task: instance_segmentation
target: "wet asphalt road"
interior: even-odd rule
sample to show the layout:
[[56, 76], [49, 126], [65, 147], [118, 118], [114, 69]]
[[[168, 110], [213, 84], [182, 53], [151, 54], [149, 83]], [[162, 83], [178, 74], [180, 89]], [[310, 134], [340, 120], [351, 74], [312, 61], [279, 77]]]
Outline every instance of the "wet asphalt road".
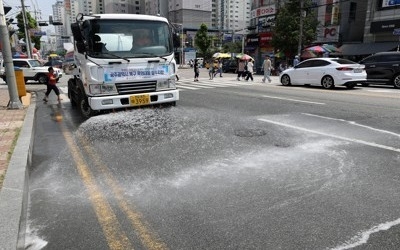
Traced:
[[[53, 103], [37, 105], [35, 139], [30, 180], [30, 197], [27, 242], [37, 249], [298, 249], [397, 249], [400, 245], [399, 227], [400, 219], [400, 174], [398, 168], [400, 164], [399, 92], [390, 88], [366, 88], [325, 90], [312, 87], [287, 88], [274, 84], [268, 85], [255, 84], [191, 90], [182, 88], [181, 99], [176, 107], [159, 109], [139, 109], [97, 116], [84, 121], [65, 99], [61, 105]], [[191, 71], [181, 72], [182, 79], [191, 78]], [[226, 74], [219, 82], [229, 82], [234, 78]], [[42, 99], [44, 91], [38, 89], [38, 100]]]

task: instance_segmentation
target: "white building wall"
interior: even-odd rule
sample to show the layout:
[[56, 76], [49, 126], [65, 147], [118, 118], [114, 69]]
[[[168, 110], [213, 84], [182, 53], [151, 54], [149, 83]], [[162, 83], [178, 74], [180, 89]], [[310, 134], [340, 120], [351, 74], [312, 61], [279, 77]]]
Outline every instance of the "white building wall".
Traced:
[[104, 7], [105, 13], [115, 13], [134, 14], [139, 14], [144, 13], [144, 1], [140, 0], [103, 0], [104, 2]]

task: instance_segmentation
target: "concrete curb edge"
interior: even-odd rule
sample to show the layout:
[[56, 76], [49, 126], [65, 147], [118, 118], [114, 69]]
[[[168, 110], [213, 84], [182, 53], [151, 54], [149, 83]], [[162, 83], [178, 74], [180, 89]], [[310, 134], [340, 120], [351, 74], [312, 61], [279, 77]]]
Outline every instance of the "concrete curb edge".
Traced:
[[[28, 199], [28, 190], [29, 168], [31, 164], [34, 135], [33, 127], [35, 120], [36, 103], [34, 99], [29, 106], [15, 147], [12, 155], [9, 164], [0, 194], [0, 249], [24, 249], [25, 244], [24, 240], [26, 228], [26, 222]], [[31, 96], [35, 99], [35, 95]]]

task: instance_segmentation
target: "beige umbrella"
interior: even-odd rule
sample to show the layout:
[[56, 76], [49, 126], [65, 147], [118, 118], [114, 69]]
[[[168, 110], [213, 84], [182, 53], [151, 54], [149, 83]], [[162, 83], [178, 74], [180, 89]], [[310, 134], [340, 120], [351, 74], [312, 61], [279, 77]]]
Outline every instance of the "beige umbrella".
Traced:
[[218, 52], [212, 55], [214, 56], [211, 57], [216, 58], [231, 58], [231, 55], [227, 53], [224, 53]]

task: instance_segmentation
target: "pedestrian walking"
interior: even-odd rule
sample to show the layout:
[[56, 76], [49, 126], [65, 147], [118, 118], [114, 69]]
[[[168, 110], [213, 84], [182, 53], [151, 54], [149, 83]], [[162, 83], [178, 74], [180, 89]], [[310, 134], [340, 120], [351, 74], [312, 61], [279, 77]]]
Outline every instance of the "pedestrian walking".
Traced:
[[265, 80], [268, 79], [268, 82], [271, 83], [271, 77], [270, 79], [271, 71], [273, 70], [271, 61], [269, 56], [267, 55], [266, 54], [265, 59], [263, 62], [261, 70], [264, 72], [264, 76], [262, 80], [263, 83], [265, 83]]
[[48, 70], [48, 75], [47, 90], [45, 94], [45, 98], [43, 100], [44, 102], [48, 102], [48, 97], [51, 91], [53, 90], [57, 96], [58, 101], [59, 103], [62, 99], [60, 97], [60, 92], [56, 84], [58, 76], [56, 76], [54, 71], [53, 67], [49, 67]]
[[252, 60], [250, 59], [248, 63], [247, 64], [247, 75], [245, 80], [248, 81], [250, 78], [252, 82], [253, 80], [253, 71], [254, 65]]
[[180, 77], [179, 79], [178, 71], [178, 67], [176, 65], [175, 70], [176, 81], [179, 81]]
[[218, 67], [218, 62], [216, 59], [214, 62], [210, 62], [209, 67], [209, 76], [211, 81], [213, 79], [215, 74], [216, 74], [216, 71]]
[[214, 78], [219, 72], [221, 78], [222, 76], [222, 69], [223, 63], [222, 65], [222, 60], [218, 60], [217, 64], [218, 66], [218, 67], [215, 73], [214, 74]]
[[300, 56], [296, 55], [293, 61], [293, 66], [295, 66], [299, 64], [300, 60], [299, 61], [299, 57]]
[[239, 61], [237, 69], [237, 80], [240, 81], [241, 76], [243, 79], [244, 70], [245, 66], [245, 62], [243, 60], [239, 60]]
[[199, 66], [198, 59], [196, 58], [193, 65], [195, 75], [194, 73], [194, 81], [196, 82], [198, 81], [199, 73]]

